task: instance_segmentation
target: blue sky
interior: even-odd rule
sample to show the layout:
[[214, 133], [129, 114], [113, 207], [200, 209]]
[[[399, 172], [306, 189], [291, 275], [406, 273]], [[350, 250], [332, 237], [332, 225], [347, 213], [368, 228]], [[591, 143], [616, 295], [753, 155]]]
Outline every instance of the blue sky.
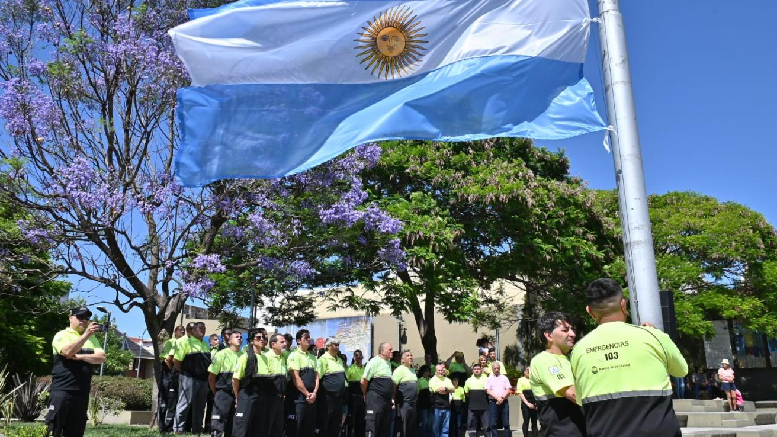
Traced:
[[[777, 225], [777, 204], [773, 192], [777, 187], [777, 140], [771, 129], [777, 125], [777, 89], [773, 81], [777, 75], [777, 58], [774, 47], [777, 35], [773, 20], [777, 13], [777, 0], [749, 0], [733, 3], [716, 0], [620, 0], [624, 18], [648, 193], [690, 190], [743, 204], [765, 215], [770, 224]], [[597, 133], [559, 142], [537, 143], [550, 148], [564, 147], [571, 160], [573, 173], [588, 181], [591, 188], [615, 188], [612, 158], [602, 147], [602, 135]], [[597, 59], [598, 31], [593, 31], [584, 73], [597, 94], [597, 106], [604, 117], [605, 106], [601, 83], [601, 69]], [[592, 15], [596, 15], [596, 1], [590, 1]]]
[[[772, 21], [777, 14], [777, 0], [744, 0], [732, 3], [719, 0], [621, 0], [621, 9], [624, 17], [644, 163], [646, 182], [649, 193], [692, 190], [726, 201], [741, 203], [765, 215], [771, 224], [777, 224], [777, 204], [773, 192], [777, 187], [777, 140], [771, 129], [777, 125], [777, 88], [774, 83], [777, 73], [777, 57], [774, 46], [777, 39], [777, 28]], [[565, 148], [571, 160], [573, 173], [588, 181], [591, 188], [606, 189], [615, 187], [612, 157], [602, 146], [603, 134], [596, 133], [564, 141], [537, 143], [550, 148]], [[594, 24], [585, 73], [597, 95], [597, 106], [604, 117], [604, 96], [601, 83], [601, 68], [598, 61], [598, 29]], [[140, 311], [136, 309], [127, 315], [117, 314], [119, 328], [139, 336], [145, 326]], [[590, 0], [592, 16], [596, 15], [596, 1]]]

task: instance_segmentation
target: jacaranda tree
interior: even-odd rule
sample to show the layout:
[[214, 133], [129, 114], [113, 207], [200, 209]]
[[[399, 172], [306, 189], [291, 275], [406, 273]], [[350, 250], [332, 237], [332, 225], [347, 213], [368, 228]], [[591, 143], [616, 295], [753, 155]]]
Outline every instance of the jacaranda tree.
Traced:
[[[352, 154], [300, 176], [273, 181], [220, 181], [200, 190], [184, 189], [173, 176], [178, 137], [175, 125], [176, 89], [188, 84], [188, 76], [173, 51], [166, 30], [186, 19], [185, 7], [214, 6], [173, 0], [139, 2], [122, 0], [11, 0], [0, 3], [0, 113], [6, 129], [1, 153], [4, 191], [13, 207], [29, 211], [29, 218], [17, 221], [19, 232], [28, 242], [51, 252], [58, 274], [80, 279], [75, 289], [100, 288], [113, 294], [107, 301], [125, 312], [140, 308], [152, 339], [165, 327], [169, 332], [186, 299], [208, 294], [215, 283], [212, 275], [251, 268], [252, 275], [289, 278], [288, 285], [309, 282], [320, 272], [305, 257], [312, 250], [301, 237], [315, 214], [317, 227], [331, 226], [332, 241], [340, 228], [373, 234], [370, 209], [357, 172], [374, 163], [378, 155], [374, 146], [364, 146]], [[384, 259], [397, 258], [396, 243], [384, 232]], [[305, 221], [295, 215], [292, 206], [306, 210]], [[285, 202], [288, 197], [298, 197], [300, 202]], [[391, 220], [381, 212], [377, 221]]]

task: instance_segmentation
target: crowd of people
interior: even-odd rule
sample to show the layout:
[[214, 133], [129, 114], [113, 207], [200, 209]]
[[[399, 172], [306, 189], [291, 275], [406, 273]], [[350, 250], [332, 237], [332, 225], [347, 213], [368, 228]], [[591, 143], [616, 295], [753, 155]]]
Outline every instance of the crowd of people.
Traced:
[[[309, 330], [301, 329], [295, 335], [276, 333], [269, 335], [265, 329], [259, 328], [248, 332], [248, 344], [242, 348], [243, 333], [225, 328], [220, 335], [211, 335], [205, 342], [205, 326], [202, 322], [176, 327], [173, 337], [165, 342], [162, 349], [165, 360], [162, 395], [159, 404], [160, 429], [165, 432], [209, 433], [213, 437], [230, 436], [345, 437], [430, 437], [476, 435], [495, 436], [498, 429], [510, 430], [508, 398], [514, 391], [493, 348], [481, 348], [481, 354], [474, 363], [468, 365], [462, 352], [455, 352], [444, 362], [435, 363], [429, 354], [419, 366], [410, 350], [394, 351], [390, 343], [380, 343], [376, 356], [365, 363], [363, 351], [355, 350], [351, 362], [340, 351], [338, 338], [328, 337], [323, 348], [316, 349]], [[521, 398], [531, 399], [530, 389]]]
[[[243, 333], [227, 329], [205, 341], [205, 324], [197, 323], [176, 327], [173, 337], [164, 343], [163, 388], [159, 405], [159, 425], [163, 432], [209, 432], [212, 436], [363, 437], [448, 437], [477, 436], [496, 437], [502, 429], [510, 436], [509, 396], [520, 397], [524, 437], [538, 432], [538, 421], [543, 437], [584, 437], [665, 437], [682, 436], [672, 405], [672, 378], [681, 378], [688, 374], [688, 365], [677, 347], [667, 335], [648, 323], [638, 327], [627, 323], [628, 311], [621, 287], [615, 281], [605, 278], [594, 281], [586, 289], [588, 304], [585, 309], [598, 326], [579, 341], [568, 315], [550, 311], [537, 320], [537, 337], [545, 347], [524, 370], [524, 376], [512, 387], [493, 349], [484, 348], [473, 364], [466, 363], [463, 352], [454, 352], [443, 364], [426, 355], [423, 363], [416, 368], [412, 351], [394, 351], [390, 342], [379, 343], [378, 354], [365, 363], [363, 352], [356, 350], [349, 365], [340, 350], [338, 338], [329, 337], [317, 351], [309, 331], [301, 328], [294, 336], [257, 329], [248, 332], [248, 345], [243, 348]], [[92, 313], [84, 306], [71, 310], [70, 327], [54, 336], [53, 348], [55, 355], [50, 407], [46, 419], [51, 436], [82, 437], [83, 433], [92, 367], [105, 361], [105, 353], [92, 335], [101, 328], [88, 320]], [[717, 374], [732, 410], [736, 410], [734, 374], [726, 359]]]

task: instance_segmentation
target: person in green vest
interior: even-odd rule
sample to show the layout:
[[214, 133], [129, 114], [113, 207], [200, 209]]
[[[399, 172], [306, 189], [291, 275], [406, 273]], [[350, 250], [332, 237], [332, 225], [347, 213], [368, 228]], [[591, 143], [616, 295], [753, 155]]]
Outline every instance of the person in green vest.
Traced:
[[394, 396], [398, 421], [397, 425], [400, 437], [415, 437], [416, 431], [418, 427], [417, 416], [417, 402], [419, 389], [417, 381], [418, 379], [412, 368], [413, 364], [413, 353], [409, 350], [404, 350], [401, 356], [401, 366], [394, 370], [392, 377], [394, 389]]
[[448, 437], [450, 424], [450, 402], [449, 395], [455, 391], [452, 382], [445, 374], [445, 368], [443, 364], [438, 364], [435, 368], [435, 375], [429, 380], [429, 390], [431, 394], [431, 401], [433, 412], [432, 435], [435, 437]]
[[473, 374], [467, 380], [464, 385], [464, 390], [468, 400], [469, 408], [467, 423], [468, 433], [470, 437], [476, 437], [480, 428], [486, 436], [490, 431], [490, 414], [488, 410], [488, 396], [486, 390], [487, 375], [483, 373], [482, 363], [478, 362], [472, 365]]
[[349, 436], [364, 436], [365, 432], [365, 403], [364, 396], [361, 390], [361, 386], [360, 382], [364, 373], [363, 354], [361, 350], [358, 349], [353, 352], [352, 364], [346, 370], [346, 378], [348, 385], [349, 394], [348, 417]]
[[232, 437], [232, 430], [233, 418], [235, 411], [235, 396], [232, 381], [237, 362], [244, 353], [239, 349], [242, 344], [242, 334], [238, 332], [233, 332], [228, 340], [229, 348], [218, 351], [213, 357], [211, 364], [208, 369], [209, 373], [209, 386], [214, 399], [212, 412], [210, 417], [211, 425], [211, 437]]
[[534, 357], [530, 365], [531, 371], [530, 375], [531, 389], [535, 397], [538, 414], [544, 437], [586, 437], [585, 419], [577, 401], [571, 365], [567, 355], [572, 349], [575, 343], [576, 335], [567, 314], [556, 312], [550, 312], [540, 317], [537, 323], [537, 335], [545, 345], [545, 350]]
[[276, 333], [269, 338], [269, 347], [263, 356], [266, 363], [266, 376], [260, 375], [265, 382], [261, 385], [260, 397], [263, 408], [260, 412], [260, 419], [261, 427], [265, 432], [260, 432], [258, 437], [273, 437], [282, 435], [285, 421], [284, 414], [284, 396], [287, 391], [288, 375], [286, 358], [283, 356], [287, 349], [286, 337]]
[[536, 402], [532, 391], [531, 392], [530, 371], [530, 366], [526, 366], [524, 369], [523, 376], [517, 380], [517, 391], [522, 403], [521, 408], [523, 421], [522, 430], [524, 437], [530, 436], [528, 432], [530, 421], [532, 426], [532, 433], [535, 434], [539, 432], [537, 424], [537, 411], [535, 403]]
[[184, 424], [191, 411], [191, 424], [193, 433], [200, 433], [203, 429], [203, 418], [208, 391], [208, 368], [211, 362], [210, 357], [210, 349], [207, 343], [203, 340], [205, 333], [205, 323], [197, 322], [192, 330], [192, 336], [178, 343], [174, 358], [175, 367], [180, 373], [179, 380], [180, 390], [176, 413], [176, 418], [173, 429], [177, 433], [184, 431]]
[[451, 409], [450, 428], [449, 435], [452, 437], [463, 437], [466, 428], [464, 420], [466, 415], [466, 392], [464, 386], [460, 382], [459, 378], [452, 378], [451, 380], [453, 384], [454, 390], [451, 396]]
[[158, 414], [160, 431], [167, 433], [172, 432], [174, 422], [178, 388], [178, 377], [177, 373], [173, 372], [174, 366], [173, 359], [176, 340], [180, 338], [184, 335], [185, 329], [183, 325], [174, 328], [173, 337], [166, 340], [163, 345], [161, 355], [163, 362], [161, 366], [162, 378], [162, 386], [159, 395]]
[[346, 377], [345, 368], [339, 353], [339, 340], [334, 337], [328, 337], [325, 342], [326, 351], [318, 360], [319, 372], [323, 389], [320, 392], [319, 401], [323, 403], [322, 409], [325, 417], [320, 418], [319, 435], [326, 437], [339, 437], [342, 425], [343, 397], [346, 387]]
[[420, 433], [421, 437], [431, 437], [432, 433], [432, 421], [431, 398], [431, 394], [429, 390], [429, 385], [430, 367], [424, 363], [417, 371], [419, 394], [417, 404], [417, 414], [420, 427]]
[[481, 373], [487, 376], [491, 375], [492, 371], [488, 363], [487, 359], [487, 355], [480, 355], [479, 354], [477, 363], [480, 365], [481, 369]]
[[392, 356], [393, 349], [391, 343], [379, 343], [377, 356], [371, 358], [367, 364], [361, 382], [362, 393], [364, 394], [366, 406], [365, 421], [366, 437], [389, 437], [391, 430], [391, 424], [390, 420], [393, 401], [393, 389], [392, 372], [389, 361]]
[[455, 351], [446, 361], [445, 365], [450, 379], [459, 379], [460, 385], [463, 386], [470, 373], [470, 367], [465, 363], [464, 353], [460, 351]]
[[486, 373], [491, 374], [493, 367], [494, 362], [499, 363], [500, 369], [504, 370], [505, 368], [504, 364], [497, 359], [496, 352], [496, 348], [492, 347], [488, 349], [487, 365], [487, 369]]
[[295, 408], [296, 437], [313, 437], [316, 426], [316, 404], [320, 382], [320, 376], [316, 356], [309, 351], [311, 347], [311, 339], [310, 332], [306, 329], [300, 329], [295, 336], [298, 346], [289, 356], [287, 363], [288, 368], [291, 374], [291, 381], [295, 389], [292, 394]]
[[235, 415], [233, 421], [232, 437], [257, 437], [263, 425], [260, 414], [265, 409], [261, 407], [260, 396], [263, 383], [260, 377], [269, 375], [267, 360], [262, 354], [267, 342], [266, 335], [255, 329], [248, 332], [248, 349], [237, 361], [232, 377], [232, 390], [236, 395]]
[[53, 364], [49, 406], [45, 419], [48, 430], [47, 435], [74, 437], [82, 437], [85, 431], [89, 395], [94, 366], [104, 363], [106, 358], [104, 350], [94, 335], [102, 330], [102, 326], [90, 320], [92, 313], [86, 306], [70, 309], [69, 327], [56, 333], [52, 342]]
[[650, 325], [636, 326], [626, 323], [628, 317], [627, 304], [620, 285], [611, 278], [599, 278], [586, 287], [587, 304], [586, 311], [596, 322], [598, 326], [581, 340], [572, 352], [571, 363], [578, 404], [582, 406], [589, 435], [605, 437], [623, 436], [638, 437], [681, 437], [681, 430], [672, 405], [672, 391], [669, 376], [684, 377], [688, 372], [687, 362], [677, 347], [668, 335]]

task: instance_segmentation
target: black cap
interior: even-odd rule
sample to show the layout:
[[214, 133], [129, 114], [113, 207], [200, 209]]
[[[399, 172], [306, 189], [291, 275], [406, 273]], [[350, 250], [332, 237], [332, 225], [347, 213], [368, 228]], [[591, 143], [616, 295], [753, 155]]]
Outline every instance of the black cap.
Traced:
[[75, 316], [85, 316], [90, 317], [92, 316], [92, 312], [85, 306], [81, 306], [70, 309], [70, 315]]

